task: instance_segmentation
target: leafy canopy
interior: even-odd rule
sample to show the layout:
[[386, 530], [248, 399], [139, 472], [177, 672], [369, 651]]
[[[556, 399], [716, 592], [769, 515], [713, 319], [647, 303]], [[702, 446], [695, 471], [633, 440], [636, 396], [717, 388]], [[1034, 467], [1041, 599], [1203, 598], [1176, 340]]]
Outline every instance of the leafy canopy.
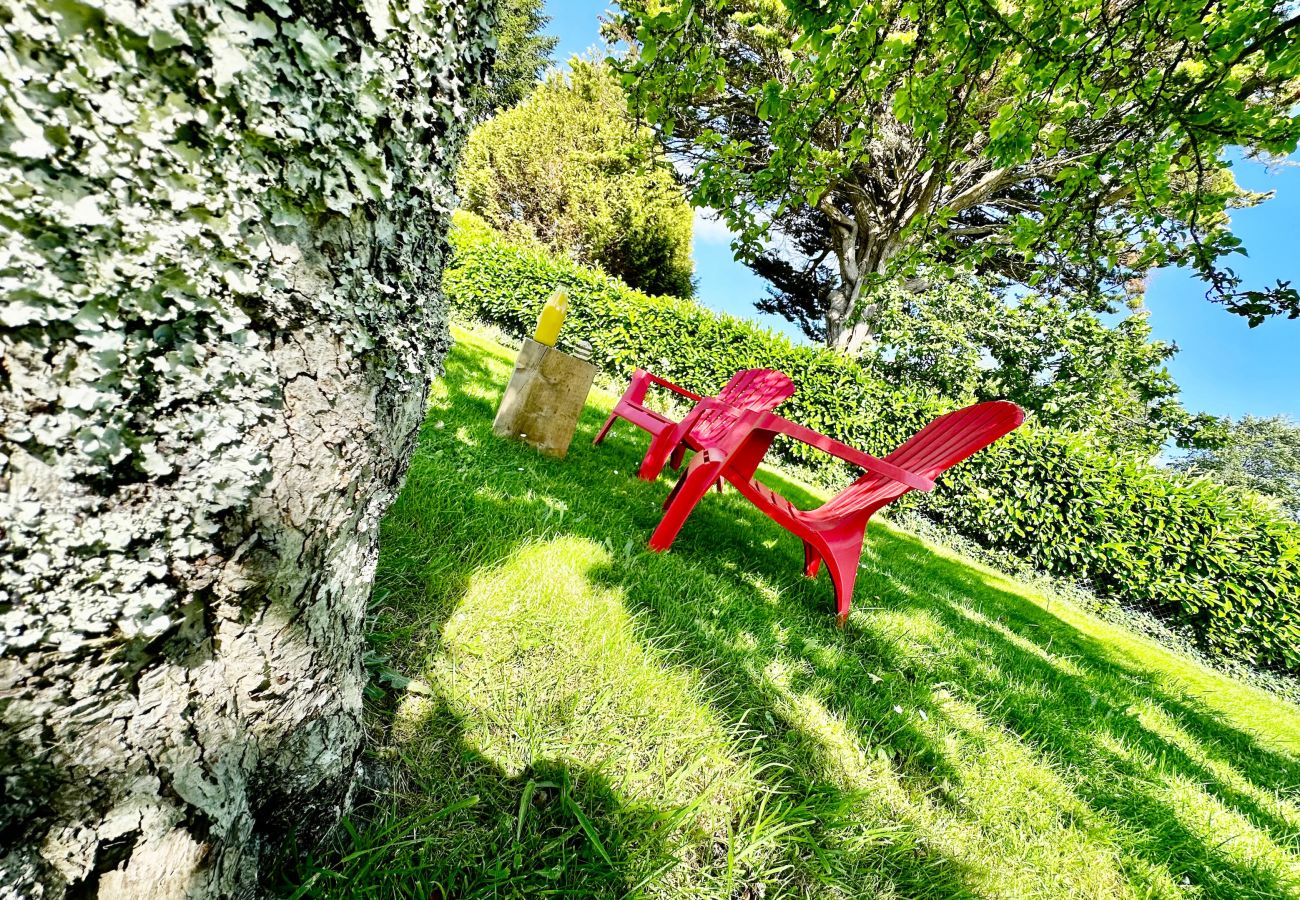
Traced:
[[1227, 423], [1227, 438], [1222, 447], [1192, 452], [1170, 464], [1174, 469], [1194, 474], [1207, 475], [1219, 483], [1242, 487], [1274, 499], [1289, 517], [1300, 522], [1300, 424], [1284, 416], [1260, 418], [1248, 416]]
[[880, 0], [625, 0], [617, 28], [634, 46], [623, 67], [636, 107], [694, 167], [694, 202], [714, 207], [738, 234], [737, 249], [756, 256], [770, 230], [801, 210], [816, 210], [827, 230], [846, 309], [828, 319], [862, 317], [873, 286], [923, 267], [973, 268], [1040, 289], [1115, 292], [1156, 265], [1186, 264], [1207, 281], [1214, 296], [1255, 324], [1270, 314], [1300, 315], [1300, 295], [1287, 283], [1247, 290], [1225, 261], [1243, 250], [1229, 228], [1228, 209], [1265, 198], [1237, 189], [1225, 150], [1240, 146], [1247, 155], [1285, 155], [1295, 150], [1300, 132], [1300, 41], [1295, 40], [1300, 20], [1292, 0]]
[[1033, 412], [1039, 423], [1090, 435], [1100, 447], [1152, 456], [1170, 439], [1182, 446], [1212, 446], [1222, 439], [1220, 422], [1210, 416], [1191, 416], [1178, 400], [1179, 389], [1165, 365], [1178, 348], [1152, 338], [1146, 312], [1135, 313], [1110, 326], [1088, 310], [1035, 294], [1008, 298], [990, 290], [975, 277], [931, 281], [923, 290], [889, 289], [877, 293], [879, 340], [865, 355], [889, 382], [928, 387], [945, 397], [979, 400], [1006, 398]]
[[631, 121], [621, 83], [605, 64], [573, 58], [570, 73], [552, 72], [523, 103], [478, 126], [471, 134], [458, 175], [465, 208], [512, 235], [534, 239], [583, 263], [596, 265], [630, 285], [650, 293], [688, 297], [693, 294], [691, 248], [693, 212], [651, 132]]

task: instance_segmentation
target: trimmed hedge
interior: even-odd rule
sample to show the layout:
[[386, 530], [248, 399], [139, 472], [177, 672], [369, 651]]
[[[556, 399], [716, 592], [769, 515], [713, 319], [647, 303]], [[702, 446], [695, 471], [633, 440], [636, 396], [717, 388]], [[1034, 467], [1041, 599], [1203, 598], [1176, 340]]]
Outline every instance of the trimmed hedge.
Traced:
[[[931, 495], [908, 495], [915, 508], [986, 546], [1015, 552], [1045, 571], [1087, 579], [1099, 590], [1190, 625], [1210, 648], [1265, 666], [1300, 672], [1300, 530], [1253, 496], [1155, 468], [1140, 460], [1099, 453], [1082, 437], [1029, 424], [945, 476]], [[587, 338], [594, 347], [593, 360], [607, 373], [621, 377], [640, 365], [696, 391], [712, 392], [738, 369], [765, 365], [789, 373], [799, 388], [781, 410], [786, 416], [871, 453], [885, 454], [934, 416], [959, 404], [903, 386], [885, 384], [867, 367], [830, 350], [799, 345], [747, 321], [714, 313], [690, 301], [649, 297], [605, 275], [536, 248], [508, 242], [476, 217], [458, 212], [452, 234], [454, 257], [443, 278], [446, 294], [456, 312], [491, 322], [517, 336], [531, 333], [542, 303], [558, 281], [567, 284], [571, 299], [566, 339]], [[793, 461], [826, 467], [828, 458], [799, 444], [782, 448]]]

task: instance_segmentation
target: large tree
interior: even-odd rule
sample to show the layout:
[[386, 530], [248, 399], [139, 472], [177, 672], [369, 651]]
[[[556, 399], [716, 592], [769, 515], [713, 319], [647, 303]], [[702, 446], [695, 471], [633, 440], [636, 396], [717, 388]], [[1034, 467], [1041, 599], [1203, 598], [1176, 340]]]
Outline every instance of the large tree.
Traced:
[[487, 0], [417, 5], [257, 2], [75, 4], [12, 0], [0, 17], [0, 483], [0, 895], [7, 897], [252, 897], [260, 850], [292, 825], [306, 838], [335, 820], [351, 794], [361, 732], [363, 622], [376, 556], [377, 523], [403, 477], [433, 371], [449, 344], [439, 278], [466, 92], [484, 76], [492, 17]]
[[501, 230], [541, 242], [584, 263], [597, 266], [632, 286], [654, 294], [693, 295], [691, 247], [692, 211], [675, 174], [649, 130], [632, 121], [619, 79], [605, 64], [574, 57], [568, 73], [554, 72], [522, 103], [476, 127], [470, 137], [458, 175], [465, 207]]
[[544, 0], [499, 0], [496, 52], [489, 79], [471, 91], [470, 115], [475, 121], [482, 121], [500, 110], [515, 106], [531, 93], [553, 60], [552, 55], [560, 39], [542, 32], [552, 18], [543, 14]]
[[1247, 415], [1237, 420], [1228, 420], [1226, 440], [1219, 447], [1194, 451], [1170, 463], [1173, 469], [1196, 475], [1206, 475], [1221, 483], [1245, 488], [1274, 499], [1289, 517], [1300, 523], [1300, 424], [1284, 416], [1256, 417]]
[[773, 230], [821, 237], [796, 268], [833, 263], [820, 281], [825, 338], [834, 346], [857, 350], [872, 332], [872, 294], [880, 284], [963, 267], [1042, 290], [1111, 293], [1158, 265], [1191, 265], [1218, 299], [1256, 324], [1269, 314], [1300, 315], [1300, 297], [1288, 283], [1247, 290], [1224, 261], [1241, 247], [1228, 228], [1227, 209], [1264, 198], [1238, 190], [1231, 176], [1230, 147], [1255, 156], [1293, 152], [1300, 129], [1294, 106], [1300, 99], [1300, 15], [1290, 0], [1038, 0], [1009, 4], [980, 0], [623, 0], [624, 15], [613, 25], [633, 46], [625, 68], [635, 105], [693, 171], [694, 201], [718, 209], [744, 255], [756, 257]]

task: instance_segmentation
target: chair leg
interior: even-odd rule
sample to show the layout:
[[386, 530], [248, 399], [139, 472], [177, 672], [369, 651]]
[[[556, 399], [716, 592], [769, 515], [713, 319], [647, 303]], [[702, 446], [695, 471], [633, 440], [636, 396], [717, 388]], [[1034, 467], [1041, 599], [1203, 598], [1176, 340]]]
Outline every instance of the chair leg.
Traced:
[[638, 478], [647, 481], [656, 481], [669, 457], [672, 447], [667, 443], [673, 436], [673, 429], [668, 429], [653, 437], [645, 454], [637, 474]]
[[613, 413], [608, 418], [598, 433], [593, 441], [593, 446], [598, 445], [603, 441], [615, 420], [618, 418], [617, 413]]
[[657, 552], [668, 550], [691, 512], [707, 492], [712, 483], [720, 475], [721, 463], [701, 464], [694, 461], [684, 472], [665, 503], [665, 513], [650, 539], [649, 544], [650, 549]]
[[860, 559], [864, 533], [859, 533], [854, 536], [844, 536], [830, 547], [830, 553], [826, 558], [827, 567], [835, 587], [837, 623], [842, 628], [849, 614]]
[[687, 447], [679, 443], [670, 456], [670, 465], [675, 470], [679, 470], [684, 459]]
[[810, 578], [815, 578], [819, 570], [822, 560], [820, 555], [812, 544], [805, 540], [804, 542], [805, 563], [804, 570], [805, 575]]

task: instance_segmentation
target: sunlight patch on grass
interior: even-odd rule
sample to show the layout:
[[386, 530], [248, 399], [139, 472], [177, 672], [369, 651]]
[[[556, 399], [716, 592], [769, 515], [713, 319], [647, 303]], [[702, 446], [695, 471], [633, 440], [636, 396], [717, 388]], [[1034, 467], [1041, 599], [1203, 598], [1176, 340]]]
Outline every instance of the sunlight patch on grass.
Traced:
[[[428, 674], [450, 700], [451, 708], [467, 722], [468, 743], [512, 776], [526, 769], [538, 758], [567, 757], [602, 773], [624, 792], [664, 804], [684, 803], [725, 783], [739, 790], [754, 790], [733, 758], [738, 748], [685, 675], [665, 667], [634, 636], [634, 626], [618, 591], [593, 585], [588, 573], [613, 561], [608, 549], [591, 541], [564, 537], [521, 547], [504, 565], [475, 577], [442, 632], [443, 650]], [[668, 777], [690, 759], [694, 776], [665, 793]]]
[[[1191, 839], [1209, 846], [1213, 853], [1222, 858], [1222, 868], [1232, 867], [1253, 873], [1255, 879], [1264, 884], [1276, 878], [1277, 891], [1256, 893], [1258, 897], [1285, 896], [1300, 889], [1300, 864], [1271, 840], [1267, 834], [1205, 790], [1201, 783], [1184, 774], [1172, 774], [1163, 784], [1153, 785], [1151, 795], [1155, 800], [1177, 811], [1179, 821]], [[1221, 866], [1212, 866], [1203, 873], [1203, 878], [1214, 879]], [[1148, 754], [1144, 762], [1153, 764]], [[1245, 891], [1240, 896], [1249, 896]]]
[[984, 717], [977, 706], [941, 690], [934, 693], [938, 713], [918, 727], [941, 750], [946, 774], [930, 798], [928, 827], [954, 844], [954, 851], [978, 859], [996, 859], [1000, 862], [984, 889], [1007, 896], [1065, 896], [1079, 894], [1120, 897], [1135, 895], [1121, 873], [1119, 846], [1107, 823], [1076, 796], [1067, 773], [1044, 761], [1018, 739]]
[[1300, 850], [1300, 793], [1293, 789], [1286, 794], [1278, 790], [1266, 790], [1247, 779], [1228, 762], [1205, 750], [1187, 730], [1181, 727], [1161, 708], [1149, 702], [1141, 705], [1137, 718], [1146, 728], [1183, 754], [1193, 763], [1203, 768], [1202, 783], [1217, 782], [1217, 787], [1230, 793], [1235, 801], [1256, 805], [1261, 814], [1261, 818], [1272, 819], [1274, 836], [1283, 848], [1294, 854]]
[[1268, 834], [1205, 789], [1203, 781], [1177, 771], [1166, 771], [1165, 760], [1109, 732], [1095, 735], [1096, 744], [1122, 763], [1120, 770], [1153, 770], [1161, 774], [1149, 779], [1119, 778], [1117, 786], [1130, 803], [1170, 811], [1171, 817], [1161, 825], [1160, 840], [1165, 847], [1183, 849], [1196, 858], [1196, 865], [1170, 871], [1182, 887], [1198, 887], [1214, 893], [1231, 890], [1234, 897], [1265, 899], [1294, 896], [1300, 889], [1300, 866], [1293, 855], [1277, 845]]
[[[698, 680], [637, 638], [635, 622], [624, 607], [620, 591], [593, 584], [591, 572], [619, 565], [618, 556], [595, 541], [566, 537], [523, 545], [499, 566], [475, 576], [443, 631], [440, 652], [426, 674], [462, 724], [464, 745], [495, 765], [507, 778], [518, 780], [558, 762], [573, 770], [596, 774], [622, 805], [648, 807], [659, 812], [690, 811], [676, 822], [679, 834], [659, 836], [674, 842], [674, 853], [681, 859], [701, 860], [717, 840], [727, 843], [729, 826], [762, 790], [741, 730], [728, 729], [711, 710]], [[768, 862], [750, 852], [747, 863], [761, 868]]]

